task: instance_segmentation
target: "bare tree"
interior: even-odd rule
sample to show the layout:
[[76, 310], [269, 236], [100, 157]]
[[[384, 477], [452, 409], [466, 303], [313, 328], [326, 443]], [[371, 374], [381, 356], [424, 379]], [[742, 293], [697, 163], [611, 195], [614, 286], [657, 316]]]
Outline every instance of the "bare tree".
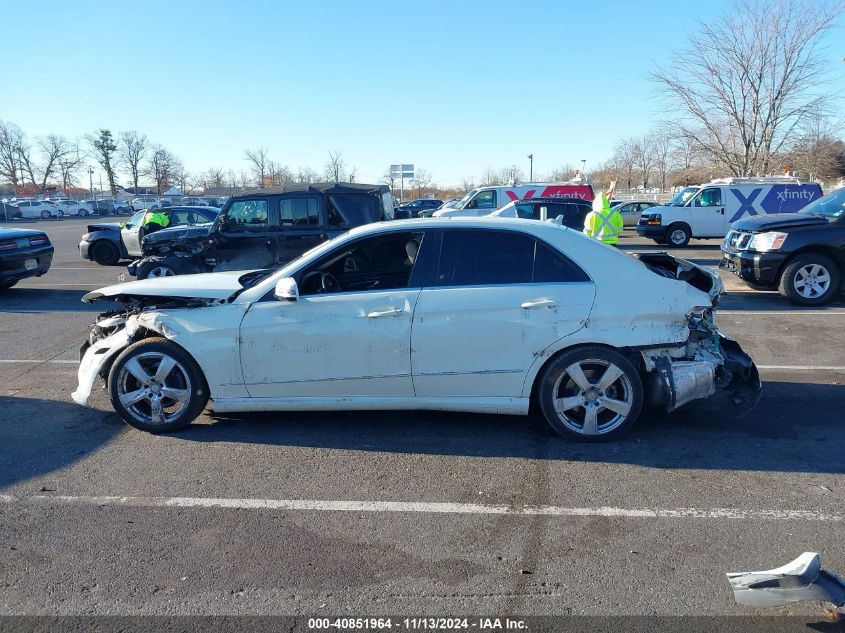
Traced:
[[106, 173], [112, 197], [117, 194], [117, 186], [115, 178], [115, 172], [116, 154], [118, 147], [113, 138], [110, 130], [104, 129], [100, 129], [95, 133], [86, 137], [91, 147], [92, 156], [100, 165]]
[[637, 139], [634, 139], [632, 148], [636, 165], [639, 170], [642, 177], [642, 184], [643, 188], [648, 188], [651, 171], [654, 165], [653, 145], [654, 143], [652, 135], [646, 135]]
[[461, 189], [465, 192], [469, 192], [471, 190], [475, 187], [474, 183], [474, 179], [470, 177], [471, 178], [466, 178], [462, 179], [461, 185]]
[[48, 181], [53, 174], [58, 172], [60, 168], [60, 162], [63, 158], [71, 149], [67, 139], [63, 136], [52, 134], [45, 137], [39, 138], [36, 143], [40, 153], [42, 160], [41, 166], [42, 170], [41, 185], [41, 190], [44, 191]]
[[808, 118], [802, 126], [800, 133], [795, 143], [785, 158], [786, 163], [811, 180], [830, 181], [842, 176], [840, 163], [843, 143], [837, 138], [836, 131], [825, 117], [818, 115]]
[[618, 142], [614, 150], [613, 156], [611, 160], [617, 173], [626, 184], [626, 187], [629, 191], [632, 187], [633, 175], [637, 165], [638, 159], [636, 147], [636, 140], [632, 138], [627, 138]]
[[395, 187], [396, 177], [389, 167], [385, 171], [381, 178], [381, 182], [389, 187], [389, 188], [392, 193]]
[[146, 136], [135, 131], [129, 131], [120, 133], [119, 145], [121, 161], [128, 171], [134, 188], [138, 189], [139, 178], [143, 171], [143, 162], [146, 158], [149, 148], [149, 142]]
[[17, 187], [22, 179], [20, 168], [20, 149], [25, 143], [25, 137], [23, 131], [16, 125], [12, 123], [0, 120], [0, 176], [9, 181], [12, 187]]
[[58, 164], [62, 180], [62, 188], [66, 191], [77, 182], [76, 175], [83, 159], [79, 146], [79, 140], [77, 139], [70, 143], [67, 150], [58, 160]]
[[482, 178], [481, 186], [488, 186], [492, 185], [501, 184], [500, 178], [500, 174], [494, 170], [489, 167], [487, 167], [484, 172]]
[[499, 171], [498, 182], [506, 184], [512, 182], [518, 182], [524, 180], [524, 172], [518, 165], [514, 164], [503, 168]]
[[318, 181], [319, 175], [315, 170], [309, 167], [299, 167], [297, 171], [296, 178], [297, 183], [309, 184]]
[[772, 157], [807, 115], [822, 110], [833, 94], [823, 90], [827, 71], [819, 46], [821, 36], [832, 27], [845, 6], [841, 0], [736, 0], [721, 17], [699, 23], [690, 49], [677, 55], [670, 66], [656, 69], [651, 76], [672, 108], [682, 114], [678, 126], [717, 161], [723, 164], [733, 175], [764, 174], [769, 170]]
[[176, 182], [177, 171], [182, 167], [180, 161], [172, 154], [162, 146], [154, 146], [151, 150], [150, 156], [145, 174], [154, 178], [156, 183], [157, 195], [161, 195], [163, 190], [166, 190], [172, 183]]
[[[27, 176], [33, 187], [36, 187], [35, 162], [32, 156], [32, 148], [28, 143], [24, 142], [18, 147], [18, 164], [23, 176]], [[24, 180], [22, 176], [21, 181]]]
[[255, 176], [258, 185], [263, 185], [268, 172], [269, 155], [269, 151], [266, 146], [262, 146], [255, 149], [245, 149], [245, 159], [251, 163], [253, 172]]
[[433, 181], [431, 174], [424, 169], [420, 168], [416, 168], [415, 171], [414, 183], [417, 189], [417, 197], [422, 197], [423, 193], [431, 187], [432, 187]]
[[204, 177], [206, 188], [221, 188], [225, 186], [226, 176], [225, 170], [221, 167], [212, 167], [207, 170]]
[[329, 151], [329, 159], [325, 166], [325, 176], [327, 181], [336, 183], [341, 181], [343, 170], [345, 164], [341, 152], [337, 151], [333, 152]]
[[654, 166], [660, 180], [660, 186], [661, 190], [665, 190], [667, 186], [667, 179], [671, 166], [673, 146], [673, 137], [671, 127], [667, 125], [659, 125], [650, 133], [651, 141], [651, 148]]
[[576, 170], [572, 165], [567, 163], [551, 172], [548, 177], [550, 181], [555, 182], [567, 181], [571, 179]]

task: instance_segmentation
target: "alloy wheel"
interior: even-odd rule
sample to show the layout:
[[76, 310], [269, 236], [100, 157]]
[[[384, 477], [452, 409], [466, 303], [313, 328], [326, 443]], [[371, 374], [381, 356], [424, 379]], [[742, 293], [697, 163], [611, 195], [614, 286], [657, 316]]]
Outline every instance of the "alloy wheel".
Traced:
[[808, 299], [815, 299], [827, 293], [830, 287], [831, 279], [830, 272], [823, 266], [819, 264], [808, 264], [798, 269], [793, 279], [793, 285], [797, 293], [801, 296]]
[[127, 413], [142, 423], [161, 425], [171, 422], [180, 415], [189, 404], [192, 392], [192, 385], [187, 371], [180, 363], [168, 355], [158, 352], [148, 352], [132, 357], [121, 369], [117, 379], [117, 393], [120, 403]]
[[151, 269], [146, 278], [159, 278], [164, 277], [175, 276], [174, 272], [171, 268], [164, 266], [160, 266]]
[[566, 368], [557, 379], [553, 388], [555, 410], [561, 423], [575, 433], [588, 436], [603, 435], [611, 432], [624, 423], [633, 406], [634, 400], [634, 393], [630, 380], [623, 370], [611, 362], [601, 359], [586, 359], [574, 363]]

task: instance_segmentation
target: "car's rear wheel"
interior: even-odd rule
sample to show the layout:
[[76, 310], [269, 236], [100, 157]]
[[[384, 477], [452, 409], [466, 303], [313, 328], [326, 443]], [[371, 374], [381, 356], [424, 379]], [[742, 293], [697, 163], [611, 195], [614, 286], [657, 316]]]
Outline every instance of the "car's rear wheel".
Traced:
[[817, 253], [807, 253], [796, 257], [784, 268], [779, 285], [779, 292], [795, 304], [808, 306], [819, 305], [829, 302], [835, 295], [840, 285], [840, 272], [836, 263], [828, 257]]
[[43, 219], [49, 219], [51, 218], [51, 214], [48, 210], [44, 210], [40, 213], [40, 217]]
[[57, 215], [57, 217], [61, 218], [65, 217], [63, 216], [65, 215], [63, 210], [58, 210]]
[[91, 258], [98, 264], [107, 266], [117, 264], [120, 259], [120, 254], [118, 248], [106, 239], [95, 241], [91, 248]]
[[78, 215], [82, 217], [87, 217], [88, 215], [88, 211], [84, 209], [80, 209]]
[[141, 430], [156, 433], [176, 431], [187, 426], [203, 412], [208, 400], [208, 388], [203, 374], [191, 356], [176, 344], [163, 338], [149, 338], [135, 343], [124, 350], [116, 359], [109, 373], [108, 386], [112, 404], [116, 412], [129, 424]]
[[665, 236], [665, 240], [667, 244], [676, 247], [684, 247], [690, 242], [691, 234], [689, 228], [682, 224], [673, 224], [668, 227]]
[[561, 435], [587, 441], [602, 441], [616, 437], [629, 429], [637, 420], [643, 405], [643, 389], [640, 375], [632, 363], [622, 354], [612, 349], [599, 346], [583, 346], [563, 353], [552, 361], [543, 372], [537, 393], [540, 406], [546, 420]]

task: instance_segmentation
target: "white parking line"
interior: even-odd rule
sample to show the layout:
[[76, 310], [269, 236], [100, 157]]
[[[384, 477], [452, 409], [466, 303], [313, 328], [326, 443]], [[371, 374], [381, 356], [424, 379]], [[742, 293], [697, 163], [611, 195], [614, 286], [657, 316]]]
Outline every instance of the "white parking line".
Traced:
[[758, 365], [758, 370], [782, 370], [805, 371], [845, 371], [845, 366], [822, 366], [800, 365]]
[[335, 512], [410, 513], [441, 514], [497, 515], [576, 517], [599, 517], [696, 519], [794, 520], [824, 522], [843, 522], [845, 516], [810, 510], [746, 510], [730, 508], [716, 508], [712, 509], [690, 508], [663, 509], [657, 508], [633, 509], [610, 507], [595, 507], [571, 508], [556, 506], [516, 506], [464, 503], [412, 502], [378, 501], [302, 500], [172, 497], [92, 496], [63, 496], [37, 495], [22, 497], [1, 495], [0, 502], [8, 504], [61, 504], [95, 506], [152, 507], [171, 507], [182, 508], [301, 511]]
[[78, 365], [80, 361], [69, 359], [64, 360], [58, 359], [39, 360], [27, 359], [0, 359], [0, 364], [71, 364]]

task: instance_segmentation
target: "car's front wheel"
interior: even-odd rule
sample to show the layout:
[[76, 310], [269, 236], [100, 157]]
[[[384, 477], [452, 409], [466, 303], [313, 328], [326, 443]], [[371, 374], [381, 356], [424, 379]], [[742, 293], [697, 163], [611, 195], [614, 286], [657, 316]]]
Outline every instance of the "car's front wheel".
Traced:
[[205, 379], [197, 364], [187, 352], [174, 343], [163, 338], [149, 338], [135, 343], [124, 350], [116, 359], [109, 373], [108, 386], [112, 404], [116, 412], [129, 424], [141, 430], [156, 433], [176, 431], [187, 426], [203, 412], [209, 396]]
[[180, 265], [168, 258], [153, 257], [143, 261], [137, 268], [137, 279], [140, 280], [151, 278], [157, 278], [177, 275], [182, 273], [182, 269]]
[[682, 224], [672, 224], [667, 230], [664, 238], [667, 244], [676, 247], [685, 247], [689, 242], [691, 238], [691, 232], [687, 226]]
[[840, 272], [836, 263], [828, 257], [817, 253], [807, 253], [794, 258], [785, 268], [781, 276], [779, 287], [780, 293], [794, 303], [807, 306], [821, 305], [831, 300], [838, 290], [840, 282]]
[[561, 435], [587, 441], [602, 441], [618, 436], [627, 430], [636, 422], [643, 405], [643, 387], [639, 373], [632, 363], [622, 354], [612, 349], [600, 346], [583, 346], [564, 352], [550, 363], [542, 373], [537, 394], [541, 410], [549, 424]]
[[112, 243], [104, 239], [95, 242], [91, 247], [91, 259], [101, 265], [109, 266], [117, 263], [120, 259], [120, 253], [117, 247]]
[[51, 218], [51, 214], [48, 210], [44, 210], [40, 213], [40, 217], [43, 219], [49, 219]]

